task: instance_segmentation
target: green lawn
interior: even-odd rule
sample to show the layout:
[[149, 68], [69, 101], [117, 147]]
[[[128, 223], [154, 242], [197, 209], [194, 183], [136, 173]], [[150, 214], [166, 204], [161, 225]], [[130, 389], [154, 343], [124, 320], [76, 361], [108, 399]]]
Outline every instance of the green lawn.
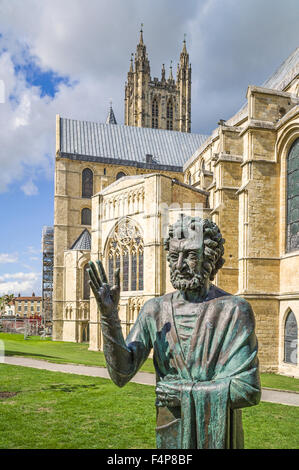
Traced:
[[[88, 351], [88, 344], [77, 343], [57, 342], [50, 340], [43, 340], [38, 337], [34, 337], [24, 340], [23, 335], [17, 334], [0, 333], [0, 340], [4, 341], [6, 355], [22, 356], [45, 360], [58, 363], [71, 363], [106, 367], [105, 359], [102, 352]], [[265, 387], [281, 389], [299, 392], [299, 379], [273, 374], [267, 374], [263, 373], [261, 377], [262, 386]], [[141, 368], [142, 371], [154, 373], [153, 361], [149, 358]]]
[[[130, 449], [155, 448], [155, 426], [154, 387], [130, 383], [120, 390], [109, 380], [0, 364], [0, 391], [17, 394], [0, 400], [1, 429], [0, 438], [0, 448], [12, 449], [37, 448], [59, 449], [66, 448]], [[299, 438], [298, 434], [299, 426], [298, 420], [299, 408], [295, 407], [266, 403], [262, 403], [254, 407], [243, 410], [243, 422], [246, 448], [298, 448]]]
[[[57, 342], [50, 339], [42, 339], [37, 336], [33, 336], [28, 339], [24, 340], [24, 336], [20, 334], [0, 333], [0, 340], [4, 341], [5, 353], [8, 356], [19, 356], [35, 358], [57, 363], [70, 363], [105, 367], [106, 365], [104, 354], [99, 351], [89, 351], [87, 343]], [[143, 371], [150, 372], [154, 372], [153, 361], [150, 359], [145, 362], [142, 368]]]

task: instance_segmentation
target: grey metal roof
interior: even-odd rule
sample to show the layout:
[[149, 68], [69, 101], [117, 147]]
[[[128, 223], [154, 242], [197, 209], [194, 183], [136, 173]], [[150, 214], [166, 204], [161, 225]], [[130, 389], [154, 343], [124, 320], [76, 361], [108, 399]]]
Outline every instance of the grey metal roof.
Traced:
[[264, 82], [262, 86], [266, 88], [275, 89], [281, 91], [292, 81], [299, 72], [299, 46], [280, 66], [272, 76]]
[[[183, 165], [200, 146], [208, 136], [198, 134], [186, 133], [156, 129], [135, 127], [122, 125], [114, 125], [60, 118], [60, 150], [61, 156], [78, 160], [95, 161], [104, 161], [115, 164], [120, 163], [148, 168], [162, 168], [176, 167], [177, 171], [181, 171]], [[153, 156], [152, 163], [146, 163], [146, 154]]]
[[71, 249], [76, 250], [91, 250], [91, 236], [87, 229], [84, 229], [84, 230], [77, 239], [72, 246]]
[[112, 107], [112, 105], [110, 105], [109, 111], [107, 116], [106, 123], [107, 124], [117, 124], [117, 123]]

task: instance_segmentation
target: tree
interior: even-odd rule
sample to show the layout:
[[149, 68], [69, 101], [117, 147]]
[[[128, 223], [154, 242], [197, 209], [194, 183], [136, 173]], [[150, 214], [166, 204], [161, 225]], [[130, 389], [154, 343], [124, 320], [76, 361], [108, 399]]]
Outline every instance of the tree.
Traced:
[[14, 298], [15, 297], [14, 294], [4, 294], [4, 295], [0, 297], [0, 310], [1, 316], [4, 312], [5, 306], [9, 305], [10, 303]]

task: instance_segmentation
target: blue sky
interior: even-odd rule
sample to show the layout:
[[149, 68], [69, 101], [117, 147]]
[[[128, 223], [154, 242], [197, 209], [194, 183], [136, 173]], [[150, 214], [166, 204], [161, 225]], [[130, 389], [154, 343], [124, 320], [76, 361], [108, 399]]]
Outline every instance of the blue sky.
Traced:
[[123, 124], [124, 104], [124, 85], [129, 66], [131, 53], [135, 51], [141, 23], [144, 23], [144, 36], [153, 76], [159, 77], [164, 62], [167, 76], [171, 59], [175, 71], [185, 32], [192, 65], [192, 131], [207, 134], [217, 127], [219, 119], [228, 119], [245, 103], [248, 84], [261, 85], [294, 50], [298, 45], [298, 0], [187, 0], [125, 0], [63, 0], [0, 0], [0, 204], [2, 220], [0, 234], [0, 294], [10, 292], [28, 294], [41, 292], [41, 235], [43, 225], [53, 225], [54, 160], [55, 148], [55, 117], [57, 113], [68, 118], [105, 122], [111, 98], [118, 123]]

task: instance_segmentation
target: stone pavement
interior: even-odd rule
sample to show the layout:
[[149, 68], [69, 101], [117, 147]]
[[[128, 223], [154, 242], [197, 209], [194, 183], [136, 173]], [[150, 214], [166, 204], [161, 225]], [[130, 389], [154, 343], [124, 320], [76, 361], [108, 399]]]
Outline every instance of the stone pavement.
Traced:
[[[76, 374], [104, 378], [110, 378], [106, 368], [101, 367], [70, 364], [64, 364], [52, 363], [47, 361], [15, 356], [6, 356], [4, 363], [12, 365], [16, 365], [52, 371], [59, 372]], [[263, 388], [261, 401], [283, 404], [286, 405], [299, 406], [299, 393], [283, 391], [275, 389]], [[155, 385], [155, 374], [142, 372], [138, 372], [131, 381], [132, 382], [147, 385]]]

